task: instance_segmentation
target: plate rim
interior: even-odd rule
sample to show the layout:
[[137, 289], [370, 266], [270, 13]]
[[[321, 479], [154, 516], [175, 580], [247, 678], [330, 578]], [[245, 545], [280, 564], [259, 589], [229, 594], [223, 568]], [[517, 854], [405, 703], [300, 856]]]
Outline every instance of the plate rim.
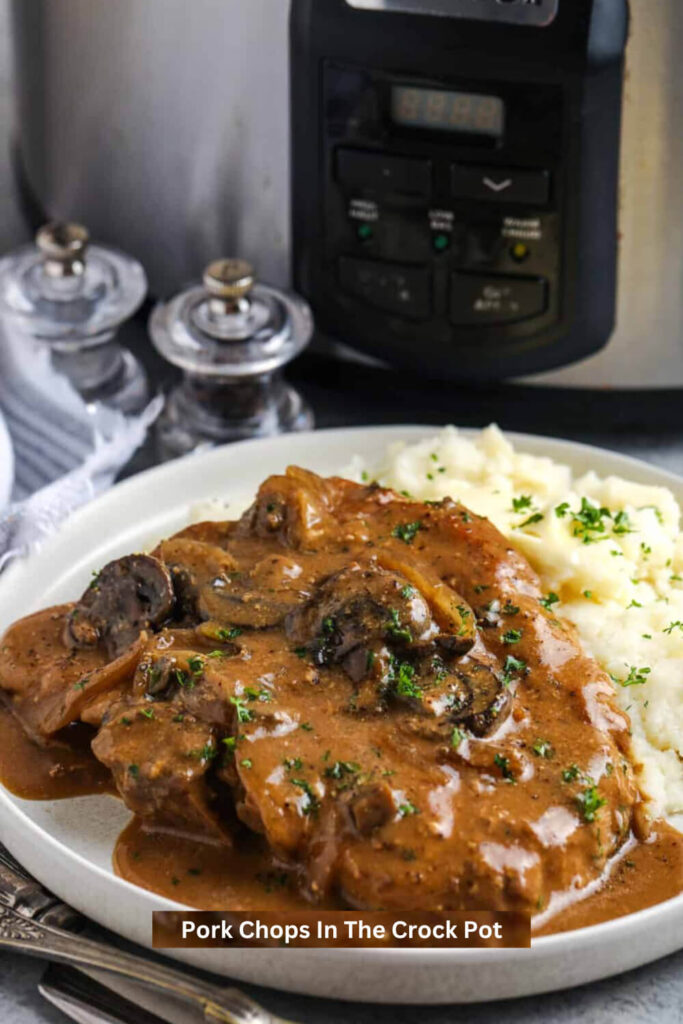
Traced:
[[[193, 464], [219, 462], [226, 453], [243, 452], [294, 440], [323, 440], [327, 437], [356, 439], [369, 434], [386, 436], [385, 444], [404, 439], [409, 442], [442, 432], [445, 425], [423, 424], [389, 424], [383, 425], [340, 427], [233, 443], [187, 457]], [[0, 823], [7, 812], [35, 837], [91, 874], [95, 874], [103, 885], [119, 887], [149, 904], [148, 910], [188, 910], [187, 906], [135, 885], [106, 870], [67, 846], [30, 817], [4, 787], [0, 785]], [[658, 479], [660, 485], [683, 491], [683, 476], [623, 453], [593, 445], [545, 435], [503, 430], [504, 435], [516, 446], [535, 445], [552, 447], [557, 454], [547, 456], [572, 463], [571, 452], [578, 453], [588, 459], [592, 455], [613, 460], [624, 468], [613, 472], [624, 473], [630, 465], [638, 473]], [[533, 939], [531, 948], [539, 955], [557, 953], [558, 946], [609, 942], [612, 934], [630, 927], [638, 928], [652, 918], [683, 911], [683, 893], [670, 899], [637, 912], [596, 924]], [[413, 960], [501, 963], [516, 959], [520, 951], [515, 949], [393, 949], [371, 950], [373, 960], [380, 963], [408, 957]], [[81, 518], [93, 515], [112, 501], [112, 495], [122, 500], [140, 490], [146, 490], [158, 478], [168, 477], [183, 459], [149, 468], [121, 482], [74, 512], [67, 521], [70, 530], [78, 528]], [[49, 558], [52, 550], [61, 548], [64, 532], [60, 530], [35, 553], [12, 563], [0, 577], [0, 596], [15, 579], [30, 573], [36, 560]], [[461, 435], [471, 437], [479, 435], [486, 427], [457, 427]], [[334, 950], [345, 960], [357, 957], [357, 949]], [[311, 949], [310, 954], [322, 954], [330, 951]], [[349, 459], [356, 453], [350, 445]]]

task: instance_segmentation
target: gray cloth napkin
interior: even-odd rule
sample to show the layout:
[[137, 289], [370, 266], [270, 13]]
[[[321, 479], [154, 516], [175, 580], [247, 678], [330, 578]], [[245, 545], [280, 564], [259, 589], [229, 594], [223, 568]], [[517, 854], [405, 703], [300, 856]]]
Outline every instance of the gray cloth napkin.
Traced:
[[144, 440], [147, 431], [161, 410], [164, 400], [157, 396], [140, 415], [129, 417], [100, 404], [88, 407], [65, 378], [54, 372], [47, 347], [27, 337], [4, 330], [0, 330], [0, 406], [7, 422], [15, 457], [15, 479], [11, 506], [0, 515], [0, 570], [14, 557], [31, 551], [56, 529], [66, 516], [112, 484], [117, 474]]

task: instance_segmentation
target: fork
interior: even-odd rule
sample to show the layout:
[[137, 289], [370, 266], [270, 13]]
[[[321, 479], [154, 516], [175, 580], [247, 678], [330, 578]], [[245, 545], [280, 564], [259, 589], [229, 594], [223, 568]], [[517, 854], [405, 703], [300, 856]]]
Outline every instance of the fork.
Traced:
[[83, 921], [77, 913], [54, 897], [29, 875], [0, 843], [0, 947], [73, 966], [89, 967], [125, 977], [189, 1003], [201, 1011], [206, 1021], [224, 1024], [293, 1024], [274, 1015], [236, 988], [224, 988], [208, 983], [177, 970], [67, 931]]

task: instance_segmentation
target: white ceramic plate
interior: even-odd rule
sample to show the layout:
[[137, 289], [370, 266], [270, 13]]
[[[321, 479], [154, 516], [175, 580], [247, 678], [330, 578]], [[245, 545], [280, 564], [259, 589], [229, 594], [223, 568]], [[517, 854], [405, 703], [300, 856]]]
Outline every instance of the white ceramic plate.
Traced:
[[13, 452], [8, 431], [1, 411], [0, 413], [0, 513], [5, 507], [9, 501], [13, 481], [14, 467], [14, 463]]
[[[530, 950], [249, 950], [175, 951], [173, 956], [225, 976], [291, 991], [348, 1000], [424, 1004], [507, 998], [573, 986], [619, 973], [666, 955], [683, 946], [683, 896], [651, 909], [601, 925], [536, 940]], [[228, 497], [233, 505], [227, 515], [242, 511], [262, 479], [294, 462], [325, 474], [340, 472], [355, 452], [377, 459], [390, 441], [413, 440], [433, 434], [436, 428], [394, 427], [329, 431], [233, 445], [149, 471], [121, 485], [72, 516], [60, 533], [37, 555], [13, 567], [0, 579], [0, 634], [16, 617], [79, 595], [93, 572], [111, 559], [145, 546], [187, 524], [191, 502]], [[24, 802], [2, 791], [0, 795], [0, 838], [20, 861], [53, 892], [91, 918], [141, 945], [151, 944], [151, 911], [178, 909], [178, 905], [114, 877], [110, 852], [128, 816], [120, 803], [109, 797], [88, 797], [58, 802]], [[568, 463], [580, 474], [592, 469], [601, 475], [618, 474], [639, 482], [669, 486], [683, 503], [683, 480], [634, 460], [589, 447], [549, 439], [511, 435], [521, 449]]]

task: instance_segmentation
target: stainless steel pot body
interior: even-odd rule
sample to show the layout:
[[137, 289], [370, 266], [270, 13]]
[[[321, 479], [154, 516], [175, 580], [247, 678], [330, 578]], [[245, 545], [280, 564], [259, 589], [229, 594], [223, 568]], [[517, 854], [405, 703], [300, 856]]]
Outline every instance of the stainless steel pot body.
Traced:
[[[96, 238], [126, 248], [146, 265], [153, 291], [164, 294], [196, 276], [203, 265], [218, 254], [239, 253], [255, 263], [262, 278], [280, 286], [289, 283], [289, 149], [287, 0], [20, 0], [13, 0], [20, 155], [27, 186], [48, 215], [82, 219]], [[536, 382], [588, 386], [683, 387], [683, 77], [683, 4], [678, 0], [631, 0], [632, 24], [628, 51], [623, 134], [620, 228], [621, 242], [618, 327], [608, 349], [581, 364], [535, 378]]]
[[18, 134], [20, 161], [30, 191], [49, 216], [77, 219], [88, 225], [92, 237], [119, 246], [136, 255], [148, 271], [152, 292], [165, 295], [199, 276], [203, 267], [216, 256], [238, 254], [254, 262], [262, 279], [283, 285], [289, 277], [288, 0], [27, 0], [15, 0], [12, 8], [18, 100]]

